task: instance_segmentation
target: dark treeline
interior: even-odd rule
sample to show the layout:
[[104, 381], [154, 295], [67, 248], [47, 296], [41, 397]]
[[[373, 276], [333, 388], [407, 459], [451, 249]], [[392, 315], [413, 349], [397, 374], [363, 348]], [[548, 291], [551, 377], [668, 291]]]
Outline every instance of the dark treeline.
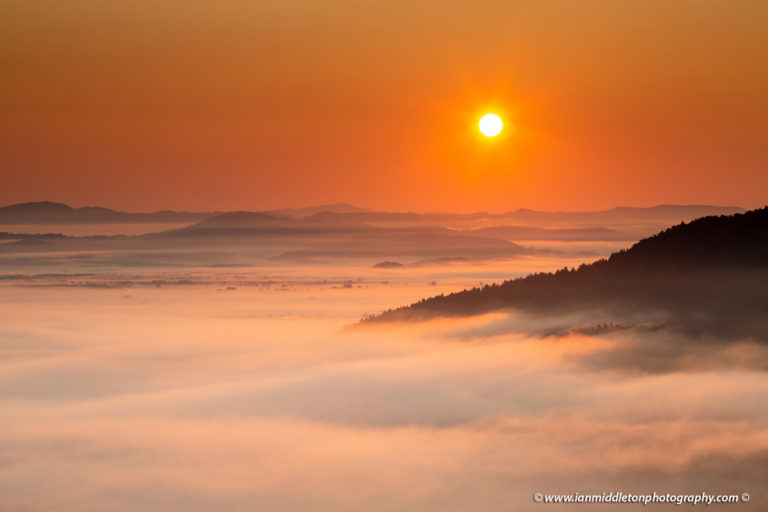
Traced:
[[556, 314], [597, 309], [617, 315], [618, 319], [651, 311], [668, 313], [669, 321], [691, 334], [711, 334], [730, 337], [750, 336], [768, 340], [768, 207], [730, 216], [708, 217], [675, 226], [637, 243], [629, 249], [614, 253], [608, 258], [573, 269], [565, 268], [553, 273], [538, 273], [527, 277], [422, 300], [416, 303], [364, 319], [362, 323], [417, 320], [440, 316], [468, 316], [509, 308], [540, 314]]

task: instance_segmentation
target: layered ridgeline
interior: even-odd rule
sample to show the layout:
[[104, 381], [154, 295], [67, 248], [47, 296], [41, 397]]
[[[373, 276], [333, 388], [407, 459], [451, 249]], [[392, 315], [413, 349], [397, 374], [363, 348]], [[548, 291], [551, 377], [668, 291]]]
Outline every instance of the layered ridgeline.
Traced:
[[166, 210], [147, 213], [138, 213], [118, 211], [109, 208], [94, 206], [74, 208], [65, 204], [46, 201], [22, 203], [0, 207], [0, 224], [92, 224], [115, 223], [150, 223], [197, 222], [215, 215], [215, 213], [207, 212], [186, 212]]
[[[637, 240], [667, 226], [707, 215], [742, 213], [740, 208], [702, 205], [663, 205], [647, 208], [622, 207], [592, 212], [542, 212], [519, 210], [498, 214], [481, 212], [462, 214], [441, 213], [377, 212], [342, 203], [305, 208], [255, 212], [242, 211], [197, 213], [177, 212], [129, 213], [98, 207], [73, 208], [59, 203], [39, 202], [0, 207], [0, 267], [66, 266], [75, 263], [86, 266], [126, 266], [169, 265], [186, 267], [313, 264], [327, 264], [344, 260], [344, 264], [371, 266], [397, 273], [401, 268], [507, 259], [525, 256], [561, 257], [594, 257], [607, 254], [620, 243]], [[142, 223], [140, 228], [121, 224]], [[65, 260], [59, 253], [68, 253]]]
[[[265, 214], [279, 218], [310, 219], [323, 222], [367, 223], [377, 225], [446, 225], [471, 229], [479, 222], [485, 236], [498, 236], [502, 238], [571, 240], [575, 237], [588, 236], [585, 240], [593, 240], [595, 236], [601, 238], [626, 240], [627, 233], [617, 233], [613, 230], [605, 230], [605, 226], [618, 226], [635, 228], [669, 224], [708, 215], [742, 213], [742, 208], [701, 205], [661, 205], [647, 208], [617, 207], [609, 210], [586, 212], [548, 212], [520, 209], [500, 214], [481, 212], [463, 214], [441, 213], [387, 212], [373, 211], [344, 203], [256, 212], [188, 212], [167, 210], [143, 213], [119, 211], [97, 206], [74, 208], [65, 204], [45, 201], [0, 206], [0, 224], [61, 224], [140, 223], [199, 222], [221, 215], [253, 213]], [[579, 226], [587, 231], [582, 233], [573, 226]], [[531, 230], [532, 225], [540, 228]], [[570, 228], [559, 229], [564, 225]]]
[[629, 249], [614, 253], [610, 257], [572, 269], [565, 268], [553, 273], [540, 273], [501, 283], [425, 299], [419, 302], [363, 319], [363, 324], [421, 320], [437, 317], [476, 315], [509, 308], [525, 312], [544, 315], [597, 311], [614, 316], [616, 321], [639, 321], [662, 318], [666, 323], [681, 327], [691, 334], [710, 334], [739, 337], [751, 337], [768, 341], [768, 207], [729, 216], [711, 216], [680, 224], [638, 242]]

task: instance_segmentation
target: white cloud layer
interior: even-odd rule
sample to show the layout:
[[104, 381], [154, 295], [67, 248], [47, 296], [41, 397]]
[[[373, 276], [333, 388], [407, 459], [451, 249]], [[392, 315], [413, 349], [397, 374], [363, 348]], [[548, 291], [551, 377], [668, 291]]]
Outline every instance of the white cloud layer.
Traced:
[[[0, 294], [0, 511], [332, 511], [410, 511], [541, 510], [531, 499], [533, 492], [750, 492], [753, 502], [732, 507], [736, 510], [760, 510], [768, 506], [765, 484], [768, 474], [768, 374], [753, 361], [766, 359], [760, 347], [747, 343], [691, 349], [692, 357], [660, 349], [679, 340], [632, 329], [596, 336], [573, 332], [539, 338], [549, 321], [505, 315], [367, 330], [340, 330], [363, 313], [429, 294], [432, 287], [402, 284], [348, 289], [325, 288], [217, 291], [213, 286], [121, 289], [2, 287]], [[559, 328], [578, 324], [583, 318], [558, 319]], [[652, 366], [654, 356], [673, 363]]]

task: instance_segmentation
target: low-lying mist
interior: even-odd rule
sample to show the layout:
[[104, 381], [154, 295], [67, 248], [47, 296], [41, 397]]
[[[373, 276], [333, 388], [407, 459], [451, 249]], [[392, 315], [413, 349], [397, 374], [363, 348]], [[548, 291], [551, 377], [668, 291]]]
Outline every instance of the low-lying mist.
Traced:
[[665, 492], [751, 494], [751, 503], [731, 506], [735, 510], [763, 510], [768, 504], [764, 483], [768, 475], [768, 354], [764, 346], [746, 338], [725, 343], [668, 328], [663, 314], [616, 323], [600, 313], [543, 316], [501, 312], [470, 318], [349, 329], [364, 314], [497, 276], [525, 272], [529, 268], [489, 262], [471, 269], [420, 267], [392, 270], [357, 267], [290, 268], [246, 275], [202, 268], [187, 274], [93, 272], [88, 275], [24, 275], [0, 284], [0, 510], [201, 511], [407, 510], [412, 511], [536, 510], [549, 505], [532, 502], [533, 493]]

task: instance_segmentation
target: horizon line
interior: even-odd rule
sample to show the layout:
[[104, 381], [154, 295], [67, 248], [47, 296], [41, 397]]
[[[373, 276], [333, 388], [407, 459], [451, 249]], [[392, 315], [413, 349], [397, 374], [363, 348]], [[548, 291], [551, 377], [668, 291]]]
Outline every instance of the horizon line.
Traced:
[[421, 211], [409, 209], [405, 210], [378, 210], [360, 206], [344, 201], [329, 203], [311, 204], [304, 206], [284, 206], [266, 209], [247, 209], [237, 208], [233, 209], [199, 210], [176, 209], [166, 208], [155, 210], [136, 211], [120, 209], [102, 205], [86, 204], [79, 206], [57, 201], [44, 200], [11, 203], [0, 205], [0, 209], [19, 206], [40, 205], [46, 204], [66, 207], [74, 210], [85, 209], [105, 209], [115, 212], [133, 214], [152, 214], [168, 212], [198, 214], [218, 214], [238, 212], [257, 213], [264, 213], [277, 212], [285, 210], [302, 210], [341, 206], [354, 208], [361, 213], [410, 213], [422, 215], [471, 215], [478, 214], [501, 215], [520, 212], [551, 213], [558, 214], [574, 214], [607, 212], [619, 209], [640, 209], [644, 210], [667, 207], [740, 209], [746, 211], [754, 209], [739, 205], [694, 203], [660, 203], [647, 206], [639, 206], [620, 204], [609, 208], [599, 209], [573, 210], [558, 210], [536, 209], [524, 207], [498, 212], [483, 210], [476, 210], [464, 212], [448, 211]]

